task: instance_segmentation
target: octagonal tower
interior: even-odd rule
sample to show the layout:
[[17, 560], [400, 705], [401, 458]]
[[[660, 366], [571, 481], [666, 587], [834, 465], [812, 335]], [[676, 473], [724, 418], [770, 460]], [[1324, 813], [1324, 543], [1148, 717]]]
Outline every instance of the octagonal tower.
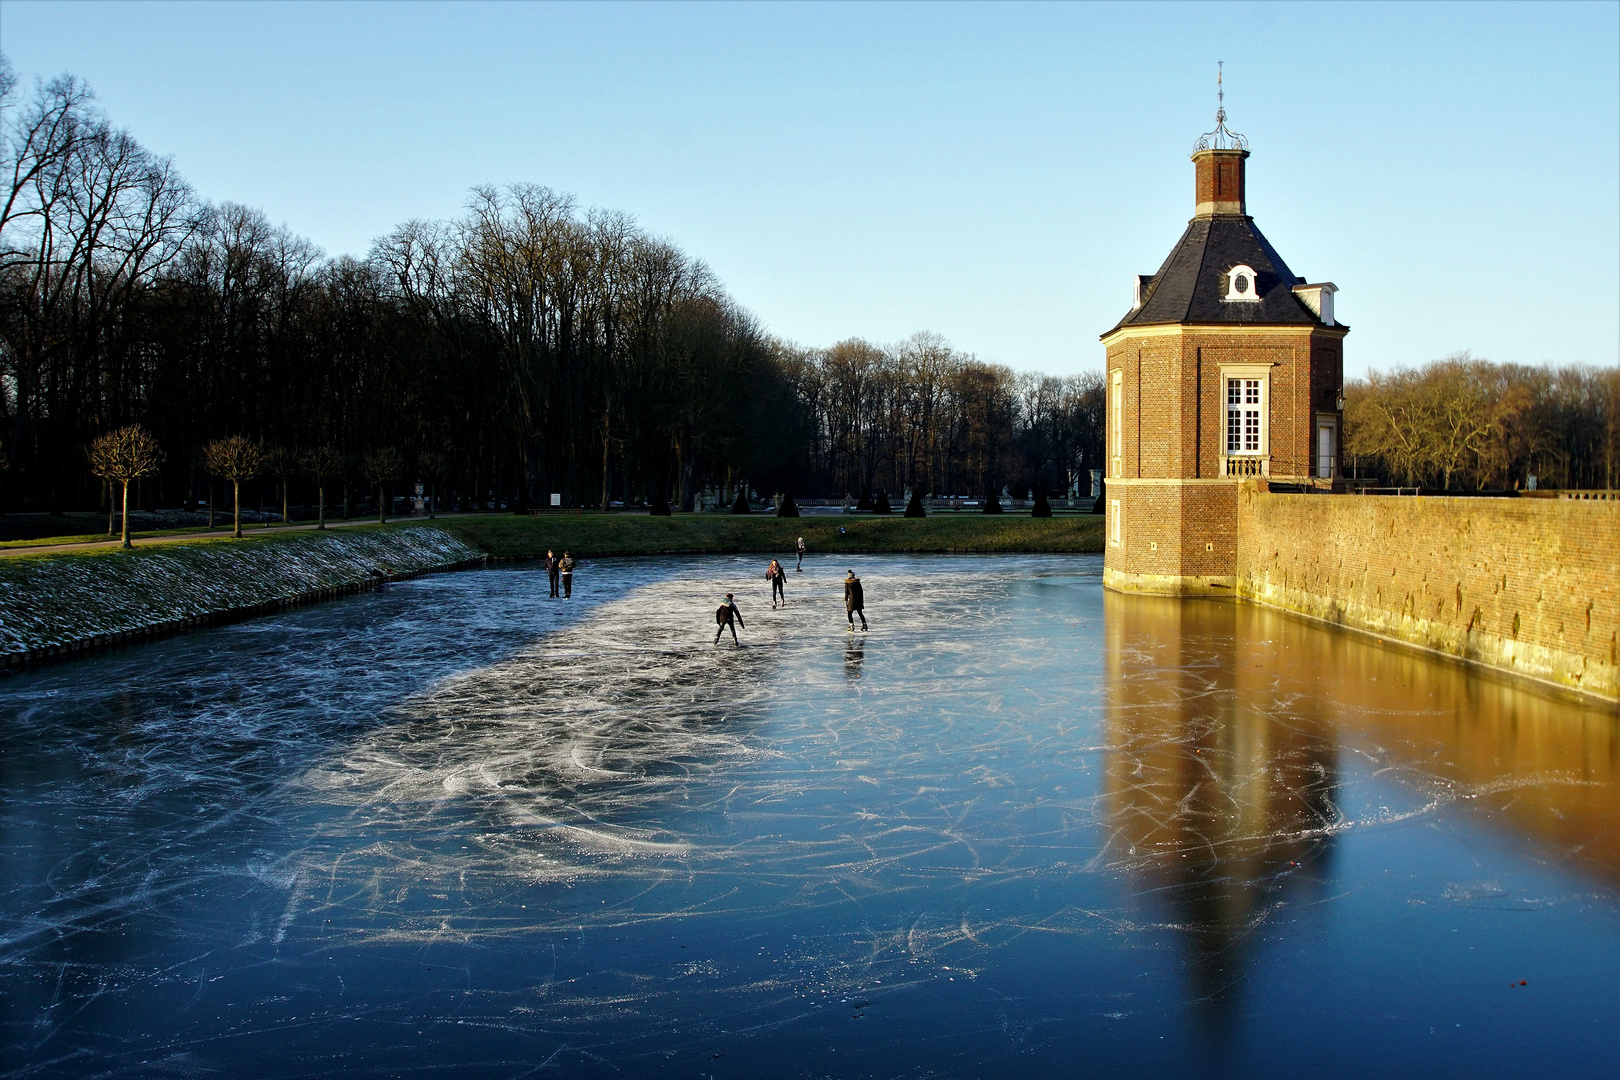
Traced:
[[1348, 328], [1334, 320], [1332, 283], [1311, 284], [1290, 269], [1248, 216], [1246, 201], [1247, 140], [1227, 130], [1222, 108], [1215, 128], [1195, 146], [1195, 215], [1157, 273], [1136, 277], [1132, 309], [1105, 335], [1107, 395], [1105, 586], [1118, 590], [1180, 595], [1230, 594], [1235, 583], [1238, 489], [1244, 479], [1330, 491], [1338, 474], [1339, 434], [1342, 428], [1342, 343]]

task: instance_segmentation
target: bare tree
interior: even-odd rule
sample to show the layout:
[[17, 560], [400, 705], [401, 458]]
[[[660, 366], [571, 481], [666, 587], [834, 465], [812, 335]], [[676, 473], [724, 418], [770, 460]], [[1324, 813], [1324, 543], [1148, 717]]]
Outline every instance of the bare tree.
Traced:
[[346, 459], [337, 448], [328, 443], [305, 452], [301, 458], [303, 472], [316, 482], [318, 494], [318, 529], [325, 530], [325, 493], [328, 480], [342, 475], [346, 467]]
[[427, 516], [431, 519], [436, 517], [435, 504], [437, 486], [444, 481], [447, 470], [446, 460], [443, 454], [432, 451], [422, 451], [418, 458], [418, 472], [427, 487]]
[[210, 474], [230, 481], [233, 489], [233, 537], [242, 537], [240, 511], [241, 506], [240, 491], [241, 482], [258, 474], [263, 458], [263, 450], [260, 444], [239, 434], [209, 443], [205, 451], [205, 467]]
[[404, 472], [404, 459], [398, 448], [386, 447], [365, 455], [363, 463], [364, 472], [369, 482], [378, 489], [379, 524], [386, 523], [388, 506], [385, 488]]
[[88, 453], [91, 470], [109, 483], [122, 484], [122, 504], [121, 519], [122, 547], [130, 548], [128, 513], [129, 482], [134, 478], [155, 472], [162, 461], [163, 455], [154, 438], [139, 425], [130, 425], [100, 436], [91, 443]]
[[[278, 485], [281, 498], [281, 520], [283, 525], [290, 524], [288, 491], [290, 479], [301, 471], [301, 455], [291, 448], [281, 445], [274, 445], [265, 449], [262, 462], [263, 471], [275, 479]], [[270, 525], [266, 520], [265, 527]]]

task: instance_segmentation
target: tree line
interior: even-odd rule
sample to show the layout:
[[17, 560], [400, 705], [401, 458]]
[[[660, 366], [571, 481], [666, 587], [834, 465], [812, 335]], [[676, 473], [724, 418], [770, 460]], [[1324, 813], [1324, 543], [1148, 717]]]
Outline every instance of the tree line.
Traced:
[[[460, 217], [399, 224], [360, 258], [334, 257], [250, 207], [201, 199], [172, 166], [110, 121], [81, 80], [64, 75], [24, 93], [10, 64], [0, 58], [0, 510], [110, 508], [122, 481], [92, 452], [98, 438], [138, 426], [156, 446], [133, 496], [142, 507], [229, 504], [247, 483], [259, 502], [386, 509], [404, 485], [422, 484], [430, 507], [522, 509], [550, 502], [690, 507], [707, 487], [728, 503], [741, 490], [832, 498], [1089, 490], [1088, 469], [1101, 468], [1106, 394], [1098, 372], [1060, 379], [983, 362], [929, 333], [887, 345], [856, 339], [814, 349], [772, 338], [700, 261], [620, 212], [581, 207], [571, 196], [534, 184], [474, 188]], [[1616, 373], [1611, 369], [1498, 366], [1464, 356], [1349, 383], [1342, 466], [1402, 483], [1454, 487], [1602, 486], [1616, 483]]]
[[1523, 490], [1534, 475], [1540, 488], [1614, 488], [1620, 481], [1620, 369], [1573, 366], [1557, 368], [1488, 362], [1463, 353], [1416, 369], [1398, 368], [1346, 384], [1344, 472], [1382, 478], [1397, 484], [1447, 489]]
[[855, 340], [817, 351], [775, 340], [729, 296], [705, 264], [616, 211], [583, 208], [569, 195], [533, 184], [475, 188], [457, 219], [406, 222], [377, 240], [363, 258], [326, 257], [315, 245], [248, 206], [202, 200], [172, 166], [111, 122], [82, 81], [65, 75], [23, 93], [13, 68], [0, 56], [0, 440], [0, 505], [57, 511], [107, 505], [114, 485], [89, 459], [97, 437], [137, 425], [161, 447], [157, 465], [136, 484], [144, 506], [211, 506], [242, 478], [223, 475], [209, 447], [234, 437], [251, 441], [260, 503], [329, 486], [344, 508], [418, 482], [455, 507], [568, 505], [692, 503], [699, 489], [788, 491], [810, 497], [906, 490], [979, 494], [1005, 486], [1063, 485], [1100, 461], [1101, 382], [1095, 375], [1062, 381], [977, 362], [929, 334], [886, 348]]

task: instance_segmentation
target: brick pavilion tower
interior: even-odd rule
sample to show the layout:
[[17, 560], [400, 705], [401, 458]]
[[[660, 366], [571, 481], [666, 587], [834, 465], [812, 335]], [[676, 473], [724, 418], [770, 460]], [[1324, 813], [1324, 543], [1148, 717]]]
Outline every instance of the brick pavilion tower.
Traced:
[[1105, 586], [1120, 591], [1183, 595], [1231, 595], [1235, 579], [1239, 485], [1251, 477], [1265, 484], [1329, 490], [1335, 482], [1342, 415], [1342, 344], [1348, 328], [1334, 320], [1332, 283], [1310, 284], [1292, 272], [1247, 214], [1245, 189], [1248, 140], [1228, 130], [1223, 106], [1214, 126], [1195, 146], [1195, 214], [1156, 274], [1137, 277], [1132, 309], [1105, 335], [1107, 395]]

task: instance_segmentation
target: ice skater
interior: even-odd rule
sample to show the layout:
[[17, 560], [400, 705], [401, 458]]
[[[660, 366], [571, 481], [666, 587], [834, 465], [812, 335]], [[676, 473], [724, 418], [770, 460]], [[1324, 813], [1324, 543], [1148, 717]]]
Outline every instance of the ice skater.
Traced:
[[550, 598], [559, 598], [559, 571], [558, 562], [552, 550], [548, 549], [544, 562], [549, 581]]
[[716, 610], [717, 631], [714, 644], [718, 645], [724, 631], [729, 628], [735, 644], [740, 647], [736, 631], [738, 626], [745, 627], [740, 611], [736, 604], [732, 593], [727, 592], [723, 602]]
[[797, 557], [796, 572], [802, 572], [802, 563], [806, 549], [804, 537], [800, 536], [797, 540], [796, 548], [797, 552]]
[[571, 599], [571, 593], [575, 561], [566, 550], [558, 565], [564, 599]]
[[849, 622], [849, 629], [853, 633], [855, 616], [859, 614], [861, 621], [861, 628], [864, 633], [869, 629], [864, 614], [864, 598], [862, 584], [851, 568], [844, 582], [846, 612]]
[[767, 570], [766, 578], [770, 581], [772, 590], [772, 604], [773, 610], [777, 609], [777, 602], [780, 597], [781, 607], [785, 607], [785, 570], [779, 561], [773, 558]]

